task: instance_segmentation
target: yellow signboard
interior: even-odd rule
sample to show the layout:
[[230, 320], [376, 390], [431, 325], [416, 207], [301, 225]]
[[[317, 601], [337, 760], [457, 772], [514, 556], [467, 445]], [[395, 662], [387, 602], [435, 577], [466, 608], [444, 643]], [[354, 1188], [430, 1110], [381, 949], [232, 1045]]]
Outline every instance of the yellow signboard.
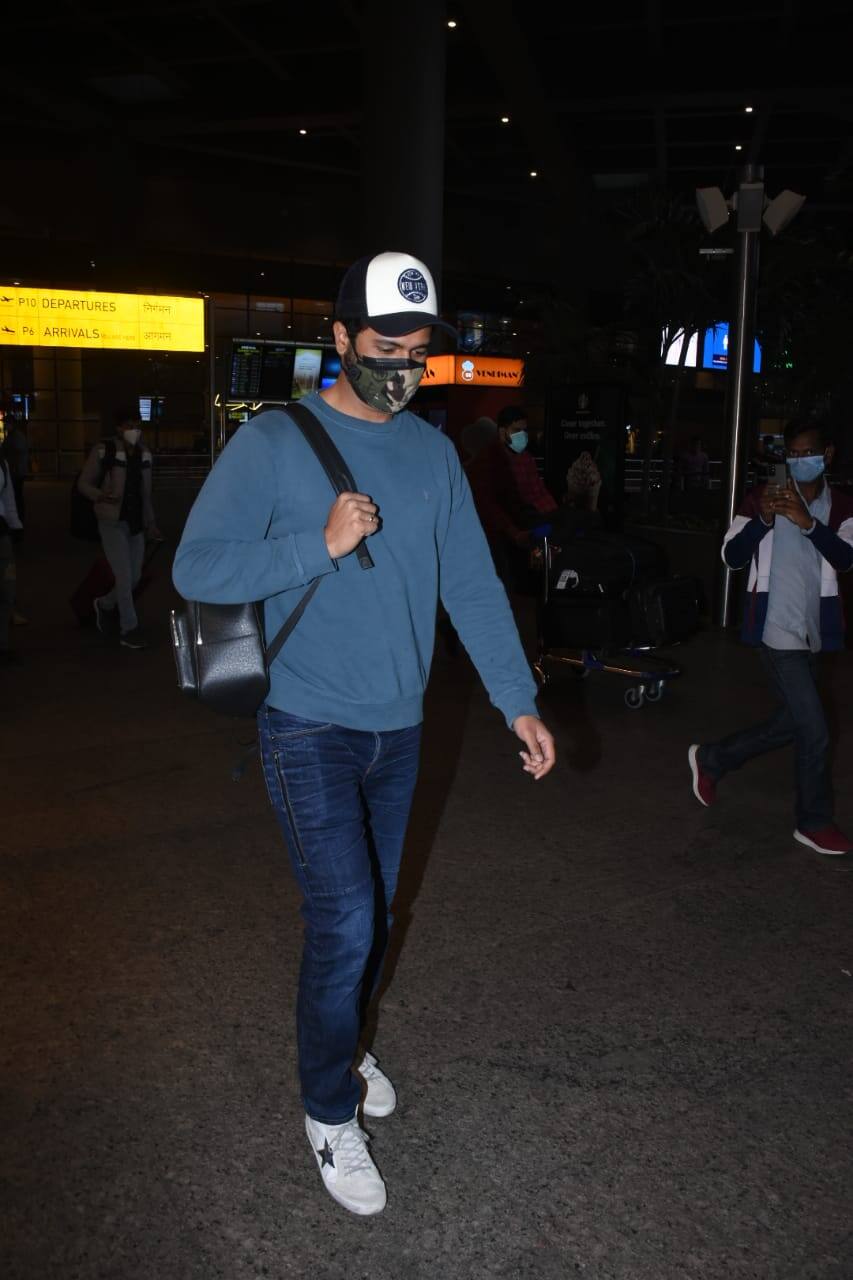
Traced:
[[204, 302], [202, 298], [28, 288], [0, 285], [0, 345], [40, 346], [163, 351], [204, 351]]

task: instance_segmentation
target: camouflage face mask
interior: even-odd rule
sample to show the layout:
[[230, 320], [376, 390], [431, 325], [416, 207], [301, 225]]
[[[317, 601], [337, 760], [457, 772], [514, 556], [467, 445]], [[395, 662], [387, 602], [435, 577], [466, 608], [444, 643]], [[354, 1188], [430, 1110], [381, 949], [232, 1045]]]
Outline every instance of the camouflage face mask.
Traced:
[[413, 360], [381, 359], [358, 355], [351, 342], [342, 360], [346, 376], [358, 397], [367, 405], [382, 413], [396, 414], [405, 408], [414, 395], [425, 371], [425, 364]]

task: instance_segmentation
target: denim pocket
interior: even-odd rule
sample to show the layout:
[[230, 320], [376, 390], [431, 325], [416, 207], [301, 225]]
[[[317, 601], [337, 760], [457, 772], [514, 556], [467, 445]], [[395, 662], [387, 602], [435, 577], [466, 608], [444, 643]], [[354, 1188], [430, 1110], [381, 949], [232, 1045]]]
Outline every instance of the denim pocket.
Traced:
[[266, 729], [270, 742], [279, 742], [311, 736], [329, 731], [335, 727], [331, 722], [323, 723], [309, 720], [272, 708], [267, 708], [265, 712]]

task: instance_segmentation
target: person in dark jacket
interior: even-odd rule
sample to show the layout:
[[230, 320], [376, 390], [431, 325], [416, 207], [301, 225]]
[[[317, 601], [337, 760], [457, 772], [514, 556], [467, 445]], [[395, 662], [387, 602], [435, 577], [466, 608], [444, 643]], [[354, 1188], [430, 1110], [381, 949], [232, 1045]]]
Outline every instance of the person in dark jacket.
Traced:
[[824, 476], [835, 452], [823, 425], [801, 420], [789, 424], [784, 434], [790, 481], [781, 492], [764, 485], [748, 494], [724, 541], [723, 560], [733, 570], [749, 565], [748, 596], [742, 638], [759, 649], [778, 706], [769, 720], [713, 743], [693, 744], [688, 751], [695, 797], [705, 806], [715, 803], [717, 782], [755, 756], [794, 743], [797, 779], [795, 840], [824, 855], [844, 855], [853, 851], [853, 842], [835, 824], [829, 760], [829, 733], [817, 685], [818, 654], [844, 647], [844, 625], [837, 575], [853, 569], [853, 499], [829, 486]]
[[137, 650], [147, 647], [147, 641], [138, 623], [133, 592], [141, 577], [146, 538], [159, 541], [163, 537], [157, 529], [152, 504], [152, 455], [143, 443], [138, 416], [129, 410], [119, 410], [115, 416], [116, 427], [114, 444], [109, 454], [104, 441], [91, 450], [78, 481], [78, 490], [93, 502], [103, 549], [115, 579], [114, 589], [94, 601], [97, 627], [107, 634], [113, 629], [118, 612], [119, 643], [124, 647]]

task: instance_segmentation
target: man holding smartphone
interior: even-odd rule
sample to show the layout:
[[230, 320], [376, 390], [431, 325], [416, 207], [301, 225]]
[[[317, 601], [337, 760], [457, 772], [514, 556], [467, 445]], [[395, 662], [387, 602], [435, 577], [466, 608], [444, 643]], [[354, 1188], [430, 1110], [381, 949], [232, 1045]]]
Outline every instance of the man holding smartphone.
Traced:
[[796, 762], [796, 817], [795, 840], [824, 855], [845, 855], [853, 851], [853, 842], [835, 824], [829, 761], [829, 733], [817, 686], [817, 654], [844, 648], [844, 621], [838, 587], [838, 573], [853, 569], [853, 499], [826, 483], [824, 475], [835, 454], [824, 425], [807, 420], [790, 422], [785, 431], [787, 472], [773, 476], [773, 481], [749, 493], [724, 539], [723, 560], [733, 570], [749, 565], [749, 597], [744, 614], [743, 640], [759, 648], [778, 705], [770, 719], [714, 743], [694, 744], [688, 749], [694, 795], [706, 807], [716, 802], [716, 783], [754, 757], [793, 742]]

